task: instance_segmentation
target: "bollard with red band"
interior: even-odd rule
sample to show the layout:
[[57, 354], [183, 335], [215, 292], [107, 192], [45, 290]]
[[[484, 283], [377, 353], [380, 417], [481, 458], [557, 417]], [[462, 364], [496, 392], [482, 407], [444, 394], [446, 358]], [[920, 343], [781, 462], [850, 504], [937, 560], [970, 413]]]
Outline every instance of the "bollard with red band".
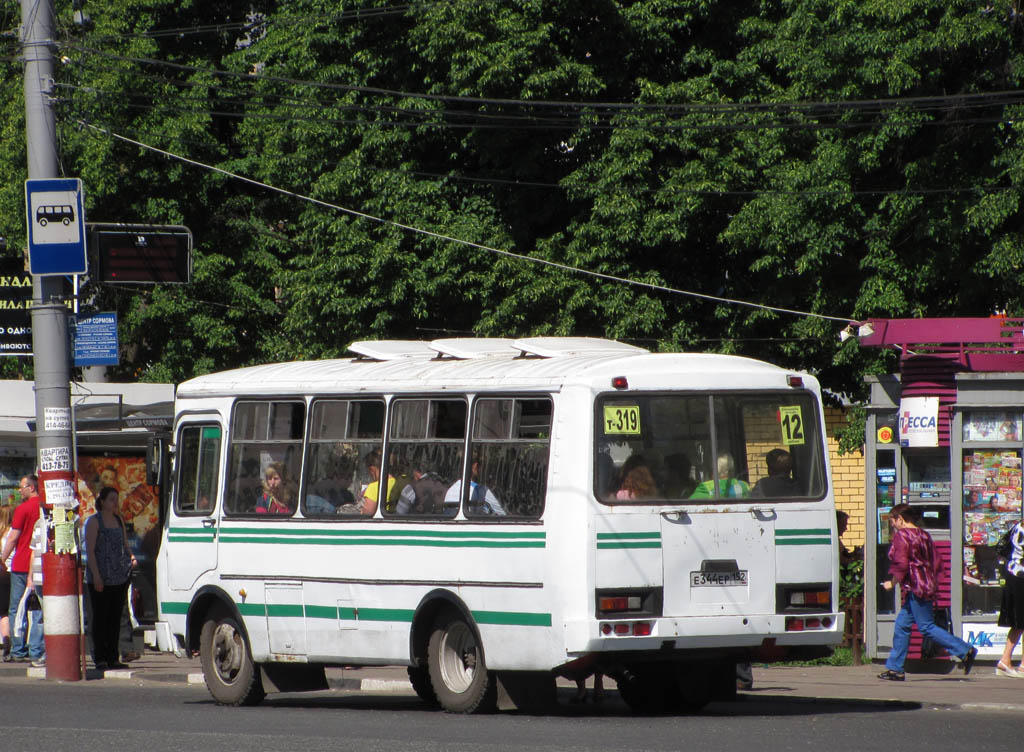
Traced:
[[77, 681], [83, 679], [79, 603], [79, 579], [77, 557], [72, 554], [58, 554], [47, 552], [43, 554], [43, 606], [45, 622], [44, 634], [46, 653], [46, 678], [70, 681]]

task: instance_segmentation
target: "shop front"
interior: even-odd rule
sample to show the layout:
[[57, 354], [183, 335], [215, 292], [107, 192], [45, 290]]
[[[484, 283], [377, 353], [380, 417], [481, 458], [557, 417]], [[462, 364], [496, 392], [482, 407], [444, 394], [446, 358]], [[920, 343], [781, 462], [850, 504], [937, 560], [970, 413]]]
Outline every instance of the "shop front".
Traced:
[[[949, 629], [977, 648], [981, 657], [995, 660], [1001, 655], [1007, 630], [996, 625], [1001, 598], [1002, 564], [995, 547], [1006, 528], [1021, 519], [1022, 460], [1024, 447], [1024, 357], [1012, 351], [1000, 333], [1007, 328], [1006, 319], [968, 319], [954, 322], [977, 322], [977, 328], [951, 328], [970, 344], [941, 342], [941, 336], [923, 334], [918, 320], [912, 334], [901, 334], [897, 322], [882, 322], [884, 345], [905, 347], [899, 374], [870, 378], [871, 396], [867, 419], [865, 455], [866, 482], [865, 615], [866, 648], [871, 658], [884, 658], [891, 649], [895, 616], [900, 608], [899, 593], [882, 589], [881, 582], [888, 578], [889, 514], [894, 504], [907, 503], [915, 507], [941, 554], [944, 564], [936, 606], [937, 620], [949, 618]], [[921, 635], [914, 629], [909, 657], [923, 662], [917, 668], [945, 670], [953, 664], [941, 654], [922, 653]], [[934, 327], [948, 336], [948, 321]], [[1023, 331], [1015, 321], [1017, 335]]]
[[[162, 517], [161, 489], [146, 484], [146, 451], [150, 436], [170, 430], [173, 413], [174, 385], [90, 383], [73, 385], [71, 398], [74, 420], [76, 485], [83, 515], [93, 514], [97, 494], [104, 485], [118, 489], [121, 515], [140, 566], [133, 580], [132, 612], [138, 622], [148, 622], [156, 619], [155, 571]], [[36, 472], [35, 395], [31, 381], [0, 381], [0, 504], [17, 504], [21, 500], [17, 491], [20, 478]]]

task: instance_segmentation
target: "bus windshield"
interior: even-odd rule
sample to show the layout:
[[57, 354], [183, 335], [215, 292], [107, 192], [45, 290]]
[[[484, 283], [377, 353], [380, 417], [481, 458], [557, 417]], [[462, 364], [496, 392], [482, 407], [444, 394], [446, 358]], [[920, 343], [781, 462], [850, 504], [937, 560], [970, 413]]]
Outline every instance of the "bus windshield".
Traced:
[[815, 397], [811, 393], [790, 391], [777, 393], [679, 394], [609, 394], [596, 402], [595, 495], [604, 503], [716, 503], [742, 497], [801, 500], [820, 499], [825, 495], [824, 449]]

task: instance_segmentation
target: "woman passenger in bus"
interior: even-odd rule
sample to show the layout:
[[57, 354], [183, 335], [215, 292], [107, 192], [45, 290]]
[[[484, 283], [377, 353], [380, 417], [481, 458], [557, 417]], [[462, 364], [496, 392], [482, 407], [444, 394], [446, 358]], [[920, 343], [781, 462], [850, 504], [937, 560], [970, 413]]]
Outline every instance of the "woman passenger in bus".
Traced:
[[286, 480], [282, 462], [270, 462], [264, 470], [263, 491], [257, 502], [255, 513], [263, 514], [289, 515], [293, 513], [292, 502], [295, 496], [291, 483]]
[[634, 500], [655, 498], [658, 494], [653, 476], [643, 457], [639, 455], [632, 455], [625, 462], [622, 469], [620, 486], [615, 496], [616, 500]]

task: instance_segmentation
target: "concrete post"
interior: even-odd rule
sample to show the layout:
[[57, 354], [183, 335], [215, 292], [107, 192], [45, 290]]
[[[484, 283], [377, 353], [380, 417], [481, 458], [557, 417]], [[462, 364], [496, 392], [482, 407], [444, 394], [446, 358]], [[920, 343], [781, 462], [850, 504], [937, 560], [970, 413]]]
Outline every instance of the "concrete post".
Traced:
[[[68, 498], [68, 486], [73, 494], [72, 440], [70, 414], [70, 360], [68, 330], [68, 312], [63, 300], [63, 279], [58, 276], [34, 276], [33, 282], [32, 326], [36, 400], [37, 460], [40, 470], [40, 490], [52, 501], [55, 497]], [[21, 0], [22, 22], [22, 46], [25, 63], [24, 84], [28, 179], [59, 178], [53, 99], [53, 57], [52, 52], [54, 21], [53, 0]], [[64, 655], [70, 644], [76, 652], [79, 642], [63, 636], [51, 651], [51, 636], [47, 630], [47, 679], [82, 679], [81, 670], [72, 671], [66, 666], [82, 664], [79, 655]], [[66, 597], [62, 582], [60, 592], [54, 591], [44, 569], [44, 603], [56, 604], [44, 615], [46, 624], [78, 624], [78, 599]], [[56, 555], [48, 552], [49, 571], [64, 571], [77, 566], [77, 558], [69, 554]], [[73, 608], [75, 613], [62, 613]]]

